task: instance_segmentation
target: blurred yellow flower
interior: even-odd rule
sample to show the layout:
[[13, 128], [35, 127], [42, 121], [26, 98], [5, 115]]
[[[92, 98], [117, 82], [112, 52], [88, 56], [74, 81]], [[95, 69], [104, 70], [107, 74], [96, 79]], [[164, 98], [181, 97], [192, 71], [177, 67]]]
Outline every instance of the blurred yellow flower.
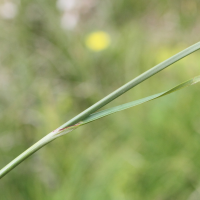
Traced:
[[86, 39], [86, 46], [90, 49], [94, 51], [100, 51], [106, 49], [110, 44], [110, 37], [106, 32], [100, 31], [96, 31], [98, 32], [94, 32], [88, 35], [88, 37]]

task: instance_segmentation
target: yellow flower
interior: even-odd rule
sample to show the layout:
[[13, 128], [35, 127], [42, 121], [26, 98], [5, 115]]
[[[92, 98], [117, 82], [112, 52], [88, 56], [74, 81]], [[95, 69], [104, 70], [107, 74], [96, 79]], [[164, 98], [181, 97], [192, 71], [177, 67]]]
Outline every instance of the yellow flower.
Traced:
[[94, 32], [88, 35], [88, 37], [86, 39], [86, 46], [90, 49], [94, 51], [100, 51], [106, 49], [110, 44], [110, 37], [106, 32], [100, 31], [96, 31], [98, 32]]

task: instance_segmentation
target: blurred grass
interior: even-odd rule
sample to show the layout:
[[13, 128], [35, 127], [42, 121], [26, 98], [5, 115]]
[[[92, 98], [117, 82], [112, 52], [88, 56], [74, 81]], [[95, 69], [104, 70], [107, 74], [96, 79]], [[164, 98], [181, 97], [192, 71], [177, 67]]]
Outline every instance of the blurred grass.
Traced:
[[[12, 20], [0, 19], [0, 152], [0, 163], [2, 167], [40, 138], [126, 82], [158, 63], [199, 40], [199, 18], [198, 11], [200, 6], [198, 1], [131, 1], [98, 1], [95, 7], [89, 12], [83, 15], [77, 27], [72, 30], [64, 30], [60, 25], [61, 14], [56, 7], [55, 2], [42, 2], [38, 0], [34, 2], [29, 1], [23, 2], [18, 6], [18, 15]], [[86, 200], [111, 199], [154, 199], [158, 200], [181, 199], [187, 199], [192, 200], [199, 199], [200, 175], [199, 144], [200, 140], [199, 85], [195, 85], [180, 92], [105, 118], [81, 128], [70, 134], [58, 139], [35, 154], [6, 176], [0, 182], [1, 199], [39, 200], [76, 199]], [[118, 105], [165, 90], [176, 84], [199, 74], [199, 52], [181, 60], [169, 68], [146, 81], [118, 99], [110, 105]], [[110, 34], [112, 42], [109, 48], [101, 52], [93, 52], [85, 47], [85, 39], [90, 32], [96, 30], [104, 30]], [[162, 78], [163, 84], [158, 84]]]

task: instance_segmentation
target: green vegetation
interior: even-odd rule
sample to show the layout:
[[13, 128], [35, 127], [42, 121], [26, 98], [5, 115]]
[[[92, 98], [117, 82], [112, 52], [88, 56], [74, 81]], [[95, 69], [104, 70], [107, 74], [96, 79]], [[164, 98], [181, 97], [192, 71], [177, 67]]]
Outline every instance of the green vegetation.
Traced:
[[[1, 33], [0, 61], [1, 67], [1, 84], [0, 88], [1, 96], [1, 127], [0, 144], [1, 156], [0, 161], [3, 166], [47, 133], [53, 130], [61, 124], [86, 108], [126, 82], [158, 63], [173, 55], [198, 40], [197, 31], [189, 33], [190, 28], [197, 26], [198, 16], [194, 14], [198, 7], [198, 2], [190, 1], [190, 10], [186, 12], [186, 8], [180, 1], [181, 9], [176, 12], [163, 3], [158, 4], [151, 14], [151, 8], [153, 1], [149, 3], [127, 3], [122, 5], [113, 1], [99, 3], [94, 13], [87, 13], [93, 17], [83, 19], [79, 26], [71, 31], [64, 30], [59, 26], [60, 15], [54, 4], [41, 3], [36, 1], [34, 5], [30, 2], [20, 4], [18, 16], [11, 21], [2, 19], [0, 23]], [[0, 185], [2, 199], [113, 199], [198, 199], [199, 175], [199, 141], [199, 87], [197, 85], [176, 94], [124, 111], [80, 128], [76, 131], [53, 142], [31, 157], [1, 180]], [[173, 69], [168, 69], [139, 85], [131, 91], [116, 100], [109, 107], [117, 105], [143, 97], [170, 87], [183, 80], [196, 76], [199, 72], [199, 57], [197, 53], [178, 62]], [[84, 45], [85, 38], [89, 32], [100, 28], [109, 32], [112, 41], [110, 47], [101, 52], [93, 52]], [[178, 18], [179, 25], [169, 30], [161, 31], [164, 26], [157, 27], [160, 18], [167, 23], [171, 22]], [[192, 16], [188, 18], [188, 12], [193, 12]], [[134, 6], [137, 12], [131, 13]], [[158, 32], [151, 32], [154, 27]], [[107, 21], [102, 26], [101, 21]], [[147, 25], [145, 20], [149, 20]], [[165, 28], [171, 26], [167, 24]], [[170, 21], [167, 16], [172, 18]]]

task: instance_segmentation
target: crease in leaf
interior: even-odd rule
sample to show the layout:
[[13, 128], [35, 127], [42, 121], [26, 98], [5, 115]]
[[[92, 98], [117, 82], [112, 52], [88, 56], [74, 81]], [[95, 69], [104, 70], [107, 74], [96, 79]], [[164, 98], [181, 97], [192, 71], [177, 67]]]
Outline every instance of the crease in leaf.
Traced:
[[101, 118], [107, 116], [116, 112], [124, 110], [138, 105], [152, 100], [156, 99], [174, 92], [179, 90], [183, 88], [197, 83], [200, 82], [200, 76], [197, 76], [172, 88], [164, 92], [163, 92], [149, 96], [144, 98], [127, 103], [114, 107], [104, 110], [94, 113], [90, 115], [80, 122], [80, 125], [84, 125], [85, 124]]

